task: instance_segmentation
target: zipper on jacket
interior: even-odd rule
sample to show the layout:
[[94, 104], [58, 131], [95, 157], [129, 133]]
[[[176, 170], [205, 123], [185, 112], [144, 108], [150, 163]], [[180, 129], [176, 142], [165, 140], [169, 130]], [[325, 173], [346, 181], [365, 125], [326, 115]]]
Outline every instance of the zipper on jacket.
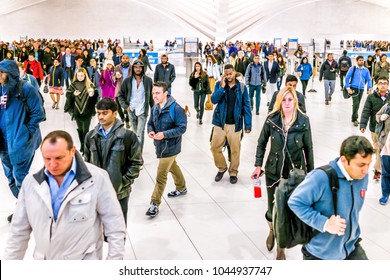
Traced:
[[348, 256], [348, 252], [346, 247], [346, 243], [350, 240], [352, 232], [352, 213], [354, 206], [354, 202], [353, 185], [351, 180], [350, 182], [350, 187], [352, 199], [352, 204], [349, 215], [349, 225], [350, 229], [348, 238], [347, 239], [344, 244], [344, 250], [346, 254], [346, 259]]

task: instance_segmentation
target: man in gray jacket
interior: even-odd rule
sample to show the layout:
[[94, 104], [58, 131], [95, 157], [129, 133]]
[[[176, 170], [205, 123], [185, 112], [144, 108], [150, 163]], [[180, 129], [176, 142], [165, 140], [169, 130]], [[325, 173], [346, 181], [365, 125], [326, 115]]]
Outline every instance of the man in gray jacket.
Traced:
[[99, 124], [87, 134], [85, 139], [84, 156], [86, 161], [106, 170], [109, 174], [112, 183], [116, 192], [124, 217], [126, 223], [127, 221], [128, 202], [131, 190], [131, 186], [134, 181], [139, 175], [140, 169], [143, 164], [143, 161], [139, 142], [135, 133], [124, 128], [124, 124], [117, 118], [118, 112], [118, 107], [115, 101], [110, 98], [104, 98], [97, 103], [96, 108]]
[[76, 150], [71, 137], [67, 132], [58, 130], [49, 133], [44, 139], [41, 145], [44, 167], [35, 174], [28, 174], [23, 182], [8, 238], [5, 248], [4, 259], [23, 259], [27, 248], [31, 232], [33, 232], [35, 241], [34, 258], [41, 260], [51, 260], [68, 259], [72, 260], [89, 259], [94, 260], [103, 258], [103, 234], [107, 237], [108, 245], [108, 252], [107, 259], [123, 259], [126, 230], [124, 219], [113, 187], [106, 171], [83, 161], [82, 157]]
[[161, 57], [161, 63], [156, 66], [154, 76], [154, 82], [156, 82], [160, 81], [165, 82], [168, 86], [168, 94], [170, 97], [171, 93], [171, 88], [172, 84], [176, 77], [174, 65], [168, 62], [168, 55], [164, 53]]

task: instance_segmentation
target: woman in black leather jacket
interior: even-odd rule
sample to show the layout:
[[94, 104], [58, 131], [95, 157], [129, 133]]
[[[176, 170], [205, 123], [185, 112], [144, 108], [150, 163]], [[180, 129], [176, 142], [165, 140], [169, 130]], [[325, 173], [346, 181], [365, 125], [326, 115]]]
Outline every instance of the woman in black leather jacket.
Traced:
[[[266, 219], [269, 225], [270, 230], [266, 243], [269, 252], [273, 249], [275, 241], [272, 224], [272, 213], [274, 202], [274, 194], [281, 178], [288, 178], [289, 172], [293, 167], [303, 169], [309, 173], [314, 167], [311, 130], [309, 119], [298, 107], [298, 102], [296, 93], [293, 87], [285, 87], [279, 92], [273, 109], [266, 119], [259, 138], [256, 154], [255, 170], [252, 174], [252, 180], [256, 177], [260, 176], [261, 170], [265, 170], [268, 202], [268, 209], [266, 213]], [[271, 148], [264, 168], [262, 168], [266, 151], [267, 143], [271, 139]], [[277, 248], [277, 259], [285, 259], [284, 249]]]

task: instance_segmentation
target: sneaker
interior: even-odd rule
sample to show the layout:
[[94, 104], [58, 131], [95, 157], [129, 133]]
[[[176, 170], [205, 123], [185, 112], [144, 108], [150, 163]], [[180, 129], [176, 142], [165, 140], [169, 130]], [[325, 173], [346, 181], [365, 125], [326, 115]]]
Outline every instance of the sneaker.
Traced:
[[259, 115], [259, 112], [256, 112], [256, 115]]
[[380, 205], [385, 205], [389, 202], [388, 201], [389, 196], [382, 196], [379, 200]]
[[218, 172], [216, 176], [215, 177], [215, 181], [218, 182], [222, 179], [223, 176], [226, 171], [222, 172]]
[[126, 122], [126, 129], [130, 129], [130, 125], [129, 122]]
[[175, 197], [176, 197], [187, 194], [187, 190], [186, 188], [182, 190], [181, 191], [177, 190], [172, 191], [168, 193], [168, 197], [172, 198]]
[[12, 222], [13, 214], [9, 215], [7, 218], [7, 220], [10, 224]]
[[353, 124], [356, 128], [359, 124], [359, 122], [357, 121], [353, 121]]
[[236, 184], [238, 180], [237, 176], [230, 176], [230, 183], [232, 184]]
[[159, 212], [158, 206], [154, 203], [152, 202], [150, 205], [149, 209], [147, 210], [146, 215], [153, 218], [154, 217], [155, 217]]
[[203, 124], [203, 123], [201, 119], [199, 121], [200, 126], [201, 125]]
[[325, 101], [325, 105], [329, 105], [329, 101]]
[[329, 101], [333, 100], [332, 99], [332, 96], [329, 95], [328, 100]]
[[381, 172], [380, 172], [376, 170], [374, 170], [374, 174], [373, 179], [379, 181], [381, 177]]

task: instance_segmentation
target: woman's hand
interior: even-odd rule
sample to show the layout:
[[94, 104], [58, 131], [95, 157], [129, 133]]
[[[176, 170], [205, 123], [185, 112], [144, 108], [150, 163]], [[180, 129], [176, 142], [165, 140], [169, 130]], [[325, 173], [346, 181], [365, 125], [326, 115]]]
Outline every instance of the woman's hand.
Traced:
[[265, 170], [261, 170], [263, 169], [259, 166], [257, 166], [253, 172], [251, 176], [252, 181], [253, 180], [258, 178], [262, 176], [265, 172]]
[[75, 97], [76, 96], [80, 95], [81, 92], [79, 90], [75, 90], [74, 93]]

